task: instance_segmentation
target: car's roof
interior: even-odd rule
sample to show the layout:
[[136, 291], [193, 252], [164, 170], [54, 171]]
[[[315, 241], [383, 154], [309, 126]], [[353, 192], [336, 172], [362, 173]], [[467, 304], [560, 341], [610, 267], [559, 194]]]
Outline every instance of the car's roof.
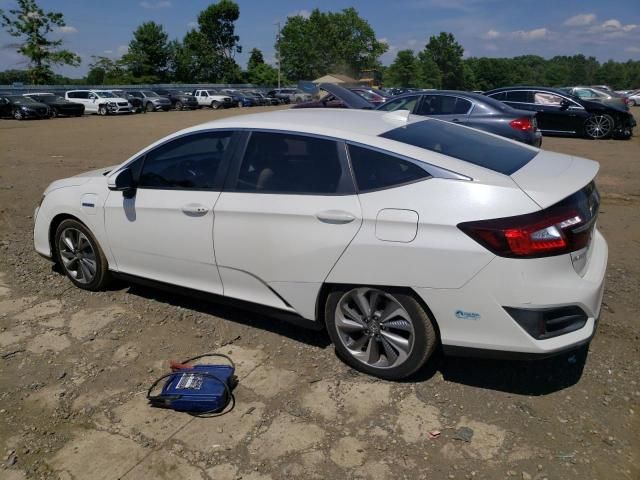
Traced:
[[339, 138], [348, 139], [354, 136], [377, 136], [387, 131], [407, 124], [425, 120], [425, 118], [411, 115], [406, 122], [398, 120], [400, 114], [354, 109], [319, 109], [292, 109], [230, 117], [213, 121], [194, 127], [194, 130], [213, 128], [242, 128], [283, 130], [304, 133], [311, 133]]

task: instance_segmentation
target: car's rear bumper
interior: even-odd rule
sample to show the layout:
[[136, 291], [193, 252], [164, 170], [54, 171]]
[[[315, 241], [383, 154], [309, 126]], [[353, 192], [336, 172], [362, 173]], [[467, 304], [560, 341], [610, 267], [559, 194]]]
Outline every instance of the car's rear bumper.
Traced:
[[[485, 356], [545, 357], [576, 348], [589, 342], [594, 334], [601, 307], [608, 254], [608, 249], [605, 239], [596, 230], [589, 255], [588, 265], [581, 276], [574, 269], [569, 255], [543, 258], [518, 260], [497, 257], [460, 289], [436, 289], [414, 288], [431, 310], [437, 322], [444, 351], [450, 353], [474, 352], [485, 351]], [[512, 307], [518, 309], [552, 309], [574, 305], [586, 314], [583, 326], [563, 334], [536, 339], [511, 316], [505, 308]]]

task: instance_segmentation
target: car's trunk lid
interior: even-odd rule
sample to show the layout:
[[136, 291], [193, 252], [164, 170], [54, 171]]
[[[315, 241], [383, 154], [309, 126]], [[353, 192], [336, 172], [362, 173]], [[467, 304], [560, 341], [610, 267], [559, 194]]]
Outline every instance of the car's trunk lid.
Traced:
[[562, 200], [589, 184], [595, 177], [599, 169], [599, 164], [593, 161], [553, 152], [541, 151], [533, 159], [520, 169], [510, 176], [517, 185], [542, 208], [546, 208]]

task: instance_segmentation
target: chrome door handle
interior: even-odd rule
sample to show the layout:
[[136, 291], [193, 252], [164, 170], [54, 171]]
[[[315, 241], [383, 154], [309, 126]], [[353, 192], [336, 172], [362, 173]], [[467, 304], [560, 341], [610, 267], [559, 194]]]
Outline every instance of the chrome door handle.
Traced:
[[454, 123], [460, 123], [461, 121], [457, 118], [450, 120]]
[[355, 220], [355, 216], [350, 213], [345, 211], [333, 210], [328, 210], [316, 214], [316, 218], [320, 221], [324, 223], [333, 224], [346, 224], [351, 222]]
[[182, 207], [182, 212], [189, 216], [203, 216], [207, 214], [209, 210], [209, 208], [203, 205], [199, 204], [187, 204]]

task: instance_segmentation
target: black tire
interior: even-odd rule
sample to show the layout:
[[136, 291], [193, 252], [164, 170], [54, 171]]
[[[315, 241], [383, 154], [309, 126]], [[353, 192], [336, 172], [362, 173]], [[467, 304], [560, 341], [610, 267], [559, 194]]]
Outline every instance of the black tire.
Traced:
[[13, 113], [13, 117], [15, 120], [19, 120], [19, 121], [24, 119], [24, 117], [22, 113], [19, 109], [15, 109]]
[[586, 136], [592, 139], [605, 139], [610, 138], [614, 131], [615, 127], [615, 121], [610, 115], [604, 114], [593, 114], [585, 122], [584, 129]]
[[52, 108], [50, 118], [56, 118], [60, 115], [59, 114], [56, 108]]
[[151, 113], [149, 112], [154, 112], [155, 108], [153, 104], [150, 102], [149, 101], [146, 105], [145, 110], [146, 108], [146, 112]]
[[[110, 282], [110, 275], [108, 267], [108, 263], [100, 246], [93, 235], [87, 227], [79, 221], [72, 219], [68, 219], [61, 222], [57, 227], [54, 238], [54, 258], [62, 270], [75, 286], [79, 288], [91, 291], [97, 291], [102, 289]], [[82, 233], [88, 242], [93, 253], [93, 258], [88, 255], [88, 249], [78, 249], [78, 254], [83, 255], [84, 260], [91, 258], [95, 263], [95, 273], [89, 281], [86, 277], [83, 282], [81, 278], [84, 267], [80, 269], [79, 267], [75, 275], [73, 268], [83, 260], [77, 260], [74, 264], [73, 262], [63, 261], [63, 256], [69, 256], [69, 248], [62, 236], [75, 231]]]
[[104, 116], [108, 115], [108, 110], [106, 106], [107, 105], [100, 105], [98, 109], [98, 114], [102, 116]]
[[[334, 345], [337, 355], [346, 363], [355, 369], [374, 376], [389, 380], [399, 380], [411, 375], [423, 367], [434, 351], [438, 343], [438, 337], [431, 316], [412, 295], [404, 291], [382, 287], [345, 287], [336, 289], [328, 295], [325, 305], [325, 322], [328, 333]], [[383, 356], [379, 356], [379, 362], [383, 366], [373, 366], [363, 360], [356, 358], [346, 346], [343, 337], [336, 324], [337, 311], [341, 303], [356, 291], [369, 291], [393, 300], [402, 307], [408, 316], [409, 320], [401, 319], [405, 323], [410, 323], [412, 331], [406, 343], [411, 346], [405, 359], [400, 364], [384, 366]], [[397, 335], [399, 331], [385, 322], [377, 324], [377, 335], [371, 333], [363, 333], [361, 339], [370, 334], [379, 339], [378, 345], [383, 345], [381, 352], [385, 354], [384, 337], [385, 324], [387, 334]], [[374, 310], [372, 318], [380, 314], [380, 310]], [[387, 364], [390, 357], [386, 354]], [[389, 321], [396, 317], [390, 317]], [[392, 344], [387, 341], [388, 346]], [[354, 344], [358, 343], [357, 339]]]
[[177, 101], [175, 104], [175, 109], [180, 111], [183, 110], [184, 107], [182, 102], [181, 101]]
[[211, 106], [212, 109], [218, 109], [222, 106], [220, 102], [216, 101], [212, 101]]

